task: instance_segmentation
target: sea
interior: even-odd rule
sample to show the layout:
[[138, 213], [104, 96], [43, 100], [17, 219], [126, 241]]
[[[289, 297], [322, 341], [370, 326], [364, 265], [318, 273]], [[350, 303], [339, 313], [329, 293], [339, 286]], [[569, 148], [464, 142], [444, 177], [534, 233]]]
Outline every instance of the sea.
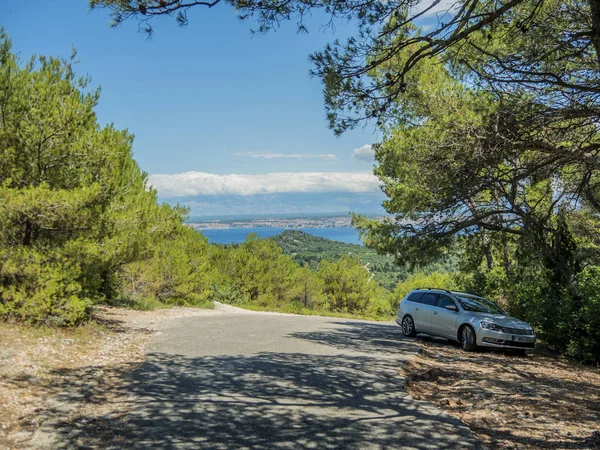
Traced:
[[[277, 235], [290, 228], [252, 227], [254, 228], [231, 228], [213, 229], [197, 230], [204, 234], [208, 239], [209, 243], [222, 244], [234, 244], [244, 242], [248, 233], [256, 233], [260, 238], [265, 238]], [[301, 231], [319, 237], [351, 244], [362, 244], [359, 238], [358, 231], [352, 227], [331, 227], [327, 228], [293, 228], [293, 230]]]

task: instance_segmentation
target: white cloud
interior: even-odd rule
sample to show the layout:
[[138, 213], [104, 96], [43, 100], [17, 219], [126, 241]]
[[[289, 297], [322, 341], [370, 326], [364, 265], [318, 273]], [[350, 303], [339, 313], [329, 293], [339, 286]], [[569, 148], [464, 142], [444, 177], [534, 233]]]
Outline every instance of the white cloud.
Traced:
[[369, 144], [366, 144], [361, 147], [354, 150], [352, 157], [357, 160], [361, 161], [372, 162], [374, 161], [375, 152], [373, 146]]
[[273, 159], [280, 158], [291, 158], [295, 159], [312, 158], [317, 158], [325, 160], [333, 160], [337, 159], [337, 156], [333, 154], [328, 154], [298, 153], [294, 154], [284, 153], [262, 152], [244, 152], [242, 153], [235, 153], [235, 156], [245, 156], [255, 158]]
[[310, 193], [343, 192], [362, 193], [379, 191], [379, 181], [372, 173], [358, 172], [312, 172], [272, 173], [257, 175], [234, 174], [222, 175], [192, 171], [178, 174], [154, 174], [149, 177], [149, 183], [158, 190], [159, 195], [164, 198], [191, 196], [230, 195], [248, 195], [286, 193]]

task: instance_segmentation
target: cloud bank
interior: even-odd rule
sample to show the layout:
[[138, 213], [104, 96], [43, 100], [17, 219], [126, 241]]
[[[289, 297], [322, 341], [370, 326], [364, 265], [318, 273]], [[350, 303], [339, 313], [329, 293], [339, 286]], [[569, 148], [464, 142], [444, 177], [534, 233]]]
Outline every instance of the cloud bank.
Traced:
[[256, 175], [235, 174], [221, 175], [193, 171], [179, 174], [155, 174], [149, 176], [149, 182], [158, 192], [160, 197], [165, 198], [220, 195], [249, 195], [287, 193], [310, 193], [343, 192], [356, 193], [379, 192], [380, 181], [371, 173], [359, 172], [287, 172]]
[[366, 144], [361, 147], [354, 150], [352, 155], [355, 160], [363, 161], [368, 162], [374, 162], [375, 152], [372, 145]]
[[377, 192], [359, 193], [293, 193], [246, 196], [233, 195], [229, 196], [200, 196], [185, 198], [163, 199], [172, 204], [178, 204], [190, 208], [190, 215], [195, 217], [208, 216], [232, 216], [250, 214], [270, 215], [317, 214], [346, 214], [351, 211], [362, 214], [374, 215], [385, 214], [382, 203], [386, 198], [382, 191]]
[[243, 152], [241, 153], [235, 153], [235, 156], [242, 156], [256, 158], [272, 159], [283, 158], [301, 159], [308, 158], [316, 158], [324, 160], [334, 160], [338, 157], [334, 154], [329, 154], [299, 153], [292, 154], [286, 153], [260, 152]]

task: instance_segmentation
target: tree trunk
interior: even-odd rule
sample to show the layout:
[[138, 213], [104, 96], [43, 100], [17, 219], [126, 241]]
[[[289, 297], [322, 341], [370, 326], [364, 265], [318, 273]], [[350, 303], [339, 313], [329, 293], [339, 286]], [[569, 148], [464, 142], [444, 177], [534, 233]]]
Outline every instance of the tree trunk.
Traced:
[[485, 255], [487, 268], [488, 270], [492, 270], [494, 266], [493, 256], [491, 250], [491, 245], [489, 236], [482, 226], [479, 226], [480, 234], [482, 239], [483, 247]]
[[111, 295], [110, 274], [108, 270], [103, 270], [101, 274], [102, 286], [102, 292], [105, 296], [106, 299], [111, 299]]
[[23, 241], [23, 245], [25, 246], [29, 246], [31, 245], [32, 231], [32, 224], [31, 222], [28, 218], [25, 222], [25, 227]]
[[591, 37], [591, 41], [596, 51], [596, 57], [600, 66], [600, 0], [588, 0], [590, 5], [592, 24]]
[[508, 254], [508, 246], [506, 238], [506, 235], [503, 235], [502, 238], [503, 256], [503, 260], [505, 272], [506, 276], [508, 280], [511, 280], [512, 276], [510, 264], [510, 260]]
[[486, 246], [485, 250], [486, 262], [488, 270], [492, 270], [494, 266], [493, 257], [490, 248]]

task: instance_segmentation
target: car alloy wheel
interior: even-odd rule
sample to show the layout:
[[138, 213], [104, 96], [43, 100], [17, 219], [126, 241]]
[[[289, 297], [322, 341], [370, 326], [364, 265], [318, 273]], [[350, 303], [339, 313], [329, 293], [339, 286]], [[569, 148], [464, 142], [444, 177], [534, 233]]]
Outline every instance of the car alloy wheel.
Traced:
[[409, 337], [413, 337], [416, 335], [413, 318], [409, 316], [405, 316], [402, 321], [402, 331], [404, 335], [405, 336]]

